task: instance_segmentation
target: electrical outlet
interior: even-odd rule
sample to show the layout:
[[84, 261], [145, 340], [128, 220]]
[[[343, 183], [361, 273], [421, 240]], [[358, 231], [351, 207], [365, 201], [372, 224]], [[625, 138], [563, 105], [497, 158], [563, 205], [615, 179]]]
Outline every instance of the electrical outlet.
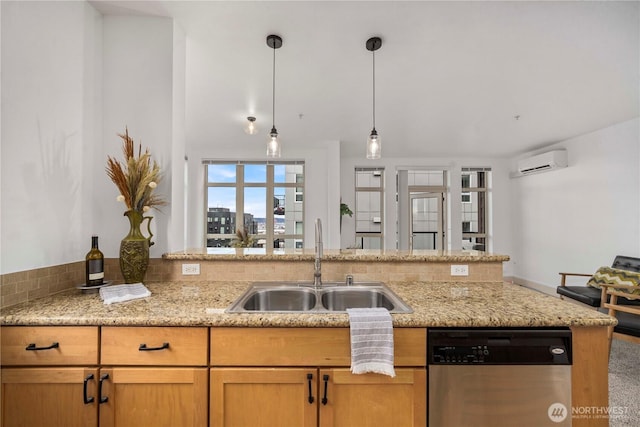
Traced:
[[182, 264], [182, 275], [199, 275], [200, 273], [200, 264], [196, 263], [194, 264]]
[[468, 276], [469, 272], [468, 265], [451, 265], [451, 276]]

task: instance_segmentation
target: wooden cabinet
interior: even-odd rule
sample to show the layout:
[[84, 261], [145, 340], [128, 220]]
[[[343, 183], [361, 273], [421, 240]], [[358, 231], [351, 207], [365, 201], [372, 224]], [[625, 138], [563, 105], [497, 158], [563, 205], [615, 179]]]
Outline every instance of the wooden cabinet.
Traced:
[[2, 409], [0, 426], [5, 427], [15, 427], [48, 426], [89, 427], [98, 425], [97, 385], [98, 371], [98, 327], [3, 327], [1, 332], [2, 390]]
[[396, 378], [375, 374], [355, 375], [350, 372], [350, 341], [348, 328], [314, 328], [284, 329], [255, 328], [214, 328], [211, 334], [211, 365], [216, 367], [211, 369], [210, 427], [258, 426], [263, 427], [298, 426], [325, 427], [339, 426], [352, 427], [381, 426], [426, 427], [426, 331], [422, 329], [394, 329]]
[[100, 371], [102, 386], [100, 409], [100, 426], [131, 427], [135, 426], [202, 427], [207, 426], [208, 402], [208, 376], [207, 372], [208, 328], [181, 328], [177, 327], [155, 328], [129, 327], [103, 327], [101, 339], [102, 367]]
[[[45, 368], [2, 368], [2, 427], [9, 427], [57, 427], [61, 426], [70, 427], [84, 427], [97, 426], [97, 411], [95, 379], [97, 375], [98, 369], [74, 368], [62, 368], [49, 367]], [[85, 403], [83, 392], [85, 379], [87, 382], [87, 402]]]
[[210, 405], [211, 427], [263, 427], [282, 426], [317, 427], [317, 369], [290, 368], [211, 368], [211, 388]]
[[218, 328], [190, 327], [2, 327], [2, 400], [1, 427], [127, 427], [131, 426], [202, 427], [257, 427], [408, 426], [425, 427], [426, 420], [426, 330], [420, 328], [394, 329], [396, 378], [374, 374], [354, 375], [350, 372], [350, 340], [348, 328]]
[[288, 426], [311, 427], [346, 427], [383, 426], [393, 427], [426, 426], [426, 370], [422, 368], [397, 368], [395, 378], [375, 374], [353, 375], [348, 368], [324, 369], [282, 368], [212, 368], [210, 405], [211, 411], [211, 427], [279, 427]]
[[387, 427], [426, 426], [426, 416], [427, 412], [426, 403], [426, 368], [396, 368], [396, 377], [392, 378], [388, 376], [376, 374], [353, 375], [349, 369], [321, 369], [319, 374], [320, 382], [320, 393], [323, 398], [326, 383], [327, 394], [326, 404], [320, 403], [319, 427], [383, 426]]

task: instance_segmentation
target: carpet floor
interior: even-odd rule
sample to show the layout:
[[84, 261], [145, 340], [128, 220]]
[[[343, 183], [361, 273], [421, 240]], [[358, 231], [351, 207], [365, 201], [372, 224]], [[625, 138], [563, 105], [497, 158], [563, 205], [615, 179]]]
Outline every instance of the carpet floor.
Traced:
[[613, 339], [611, 353], [609, 363], [609, 402], [611, 414], [609, 420], [610, 427], [624, 427], [631, 426], [636, 427], [640, 426], [640, 371], [638, 363], [640, 360], [640, 344], [636, 344]]

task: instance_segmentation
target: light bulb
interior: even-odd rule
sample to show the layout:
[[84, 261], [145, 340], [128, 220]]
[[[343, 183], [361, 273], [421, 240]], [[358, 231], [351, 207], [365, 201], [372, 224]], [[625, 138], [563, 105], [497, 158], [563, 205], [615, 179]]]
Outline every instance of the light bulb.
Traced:
[[252, 135], [256, 134], [258, 131], [258, 129], [255, 123], [256, 119], [255, 117], [251, 116], [247, 117], [248, 122], [244, 129], [246, 134]]
[[271, 131], [269, 140], [267, 144], [267, 157], [273, 158], [277, 158], [281, 157], [280, 146], [278, 139], [278, 134], [274, 126]]
[[366, 155], [366, 159], [381, 159], [381, 142], [376, 130], [374, 128], [371, 133], [367, 140]]

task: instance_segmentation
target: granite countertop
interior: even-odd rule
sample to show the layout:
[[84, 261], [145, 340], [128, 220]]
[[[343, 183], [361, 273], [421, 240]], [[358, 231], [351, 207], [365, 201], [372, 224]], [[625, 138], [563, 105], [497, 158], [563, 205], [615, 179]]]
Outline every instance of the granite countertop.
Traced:
[[[273, 313], [228, 314], [223, 311], [246, 290], [250, 282], [158, 282], [145, 285], [152, 293], [151, 297], [108, 305], [103, 304], [97, 292], [88, 293], [75, 289], [5, 309], [1, 312], [0, 325], [99, 325], [140, 326], [207, 326], [230, 327], [349, 327], [348, 315], [344, 313], [291, 314]], [[495, 283], [389, 282], [388, 286], [415, 310], [410, 314], [393, 314], [394, 327], [513, 327], [560, 326], [608, 326], [616, 323], [615, 319], [594, 310], [583, 308], [551, 296], [508, 283]]]
[[[505, 262], [510, 260], [509, 256], [505, 255], [487, 253], [482, 251], [452, 251], [418, 250], [410, 251], [346, 249], [348, 250], [324, 250], [322, 260], [326, 261], [395, 262], [458, 262], [462, 263], [485, 262]], [[161, 258], [169, 260], [227, 260], [250, 261], [313, 261], [315, 257], [314, 249], [280, 249], [268, 250], [260, 248], [205, 248], [203, 249], [191, 249], [183, 251], [163, 254]]]

